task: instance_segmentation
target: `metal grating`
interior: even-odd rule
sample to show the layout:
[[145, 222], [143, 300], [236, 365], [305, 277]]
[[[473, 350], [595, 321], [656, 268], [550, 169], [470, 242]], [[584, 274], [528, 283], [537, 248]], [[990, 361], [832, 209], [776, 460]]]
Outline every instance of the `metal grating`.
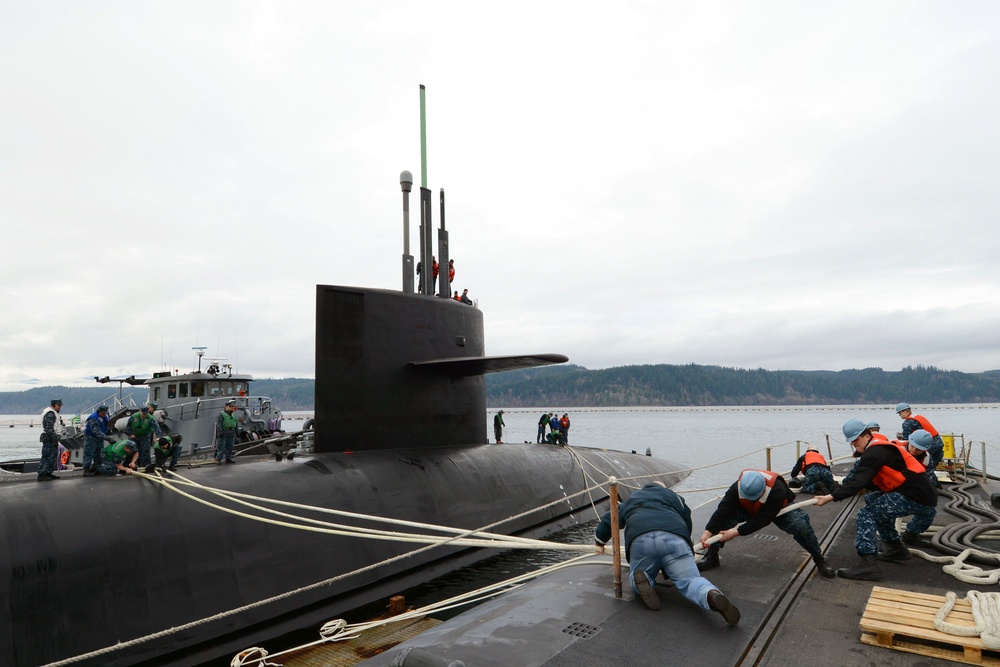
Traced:
[[600, 627], [582, 623], [574, 622], [562, 630], [563, 633], [569, 634], [579, 638], [586, 639], [594, 636], [601, 631]]

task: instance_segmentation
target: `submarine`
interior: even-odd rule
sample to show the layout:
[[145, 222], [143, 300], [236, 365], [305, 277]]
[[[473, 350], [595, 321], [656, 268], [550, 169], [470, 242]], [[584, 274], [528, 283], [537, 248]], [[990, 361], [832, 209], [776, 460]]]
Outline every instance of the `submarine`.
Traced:
[[[489, 444], [486, 429], [485, 374], [568, 361], [562, 354], [486, 356], [483, 312], [477, 307], [448, 298], [446, 276], [441, 276], [441, 296], [435, 296], [429, 270], [420, 277], [420, 289], [414, 290], [412, 259], [404, 247], [402, 290], [316, 285], [314, 450], [281, 461], [265, 455], [233, 465], [190, 465], [164, 477], [204, 485], [179, 492], [147, 474], [84, 478], [70, 473], [57, 483], [38, 484], [33, 475], [5, 476], [0, 483], [0, 593], [7, 612], [0, 615], [0, 651], [6, 666], [71, 665], [197, 665], [234, 653], [287, 632], [314, 625], [492, 555], [496, 550], [450, 544], [418, 549], [405, 542], [317, 532], [236, 512], [213, 491], [251, 494], [311, 508], [349, 511], [358, 528], [375, 527], [376, 516], [471, 530], [486, 527], [494, 533], [540, 538], [591, 517], [608, 506], [607, 492], [594, 486], [608, 477], [658, 479], [672, 487], [689, 473], [674, 463], [611, 449], [529, 444]], [[431, 254], [430, 191], [422, 187], [421, 258], [425, 267]], [[442, 193], [439, 254], [447, 266]], [[404, 226], [409, 221], [404, 187]]]

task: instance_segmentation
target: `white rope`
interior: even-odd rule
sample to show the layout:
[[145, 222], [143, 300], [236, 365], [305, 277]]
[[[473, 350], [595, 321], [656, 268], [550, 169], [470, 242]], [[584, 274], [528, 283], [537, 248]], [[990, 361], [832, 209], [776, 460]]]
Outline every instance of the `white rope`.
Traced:
[[979, 636], [985, 648], [994, 650], [1000, 648], [1000, 593], [970, 590], [967, 594], [967, 600], [970, 604], [975, 627], [954, 624], [944, 620], [954, 607], [957, 597], [955, 593], [950, 590], [946, 595], [945, 602], [935, 616], [934, 621], [935, 628], [947, 634], [966, 637]]
[[[778, 512], [777, 516], [781, 516], [794, 510], [803, 508], [817, 503], [816, 497], [803, 501], [787, 506]], [[710, 546], [718, 542], [723, 538], [720, 532], [705, 541], [705, 545]], [[695, 553], [704, 553], [704, 550], [700, 550], [696, 548]], [[737, 527], [746, 522], [742, 522], [735, 527]]]
[[944, 563], [943, 571], [964, 583], [974, 585], [994, 585], [1000, 581], [1000, 569], [987, 570], [964, 562], [968, 557], [974, 554], [979, 557], [995, 561], [1000, 565], [1000, 554], [990, 553], [971, 548], [965, 550], [956, 556], [933, 556], [919, 549], [909, 548], [910, 553], [918, 556], [930, 562], [939, 563]]
[[231, 667], [245, 667], [249, 666], [264, 667], [275, 664], [266, 661], [266, 659], [297, 652], [323, 643], [348, 640], [356, 638], [363, 632], [385, 625], [398, 623], [482, 601], [520, 587], [525, 582], [565, 568], [594, 564], [613, 565], [613, 561], [605, 559], [597, 559], [593, 555], [577, 557], [530, 572], [434, 603], [387, 618], [355, 624], [348, 624], [339, 618], [324, 624], [320, 630], [320, 639], [273, 654], [260, 647], [252, 647], [237, 654], [230, 663]]

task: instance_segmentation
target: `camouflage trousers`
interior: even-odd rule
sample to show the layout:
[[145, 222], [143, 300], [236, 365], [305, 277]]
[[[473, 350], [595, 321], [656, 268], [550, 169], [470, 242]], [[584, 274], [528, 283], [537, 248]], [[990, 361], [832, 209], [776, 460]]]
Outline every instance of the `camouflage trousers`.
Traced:
[[92, 466], [96, 468], [100, 466], [102, 462], [104, 441], [85, 436], [82, 465], [86, 471]]
[[151, 464], [151, 451], [153, 434], [152, 433], [142, 436], [136, 436], [134, 441], [138, 454], [137, 466], [140, 468], [144, 468]]
[[[812, 527], [807, 513], [799, 508], [774, 518], [773, 524], [789, 535], [813, 557], [822, 557], [822, 552], [818, 540]], [[723, 529], [734, 528], [738, 523], [746, 521], [751, 517], [742, 507]], [[725, 545], [720, 542], [716, 544], [721, 548]]]
[[817, 488], [817, 483], [822, 482], [826, 487], [824, 494], [833, 491], [834, 477], [829, 467], [816, 464], [811, 466], [805, 471], [802, 486], [803, 492], [811, 494], [818, 494], [821, 490]]
[[899, 542], [900, 536], [895, 527], [895, 518], [913, 515], [912, 519], [907, 523], [906, 532], [916, 536], [927, 530], [933, 521], [936, 514], [936, 507], [923, 505], [912, 500], [897, 492], [882, 493], [878, 490], [865, 495], [865, 506], [858, 511], [856, 518], [857, 525], [855, 547], [859, 555], [868, 555], [877, 553], [877, 540], [879, 536], [887, 542]]

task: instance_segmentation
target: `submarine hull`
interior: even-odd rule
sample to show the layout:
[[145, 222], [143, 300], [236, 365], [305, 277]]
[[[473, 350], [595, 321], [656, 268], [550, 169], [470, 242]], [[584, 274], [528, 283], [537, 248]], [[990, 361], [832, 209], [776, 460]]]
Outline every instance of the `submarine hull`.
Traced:
[[[312, 532], [229, 513], [225, 509], [282, 520], [217, 498], [206, 491], [185, 491], [213, 507], [139, 477], [77, 479], [44, 484], [29, 481], [4, 484], [0, 513], [0, 532], [4, 537], [0, 566], [12, 575], [0, 583], [0, 596], [9, 600], [9, 613], [0, 617], [0, 653], [13, 658], [4, 664], [28, 667], [66, 659], [182, 626], [188, 627], [77, 663], [95, 665], [194, 664], [245, 648], [293, 628], [318, 623], [469, 562], [492, 555], [492, 550], [441, 546], [318, 586], [324, 582], [414, 550], [423, 545]], [[610, 451], [535, 445], [480, 445], [322, 454], [281, 462], [270, 460], [188, 470], [183, 476], [202, 484], [308, 505], [471, 529], [518, 515], [498, 525], [495, 532], [541, 536], [575, 522], [591, 520], [608, 499], [603, 491], [568, 497], [612, 475], [623, 478], [650, 474], [672, 486], [688, 474], [671, 464], [647, 457]], [[404, 529], [298, 510], [294, 514], [328, 521], [396, 530]], [[214, 617], [292, 591], [299, 591], [228, 616]], [[552, 507], [531, 511], [556, 500]]]

